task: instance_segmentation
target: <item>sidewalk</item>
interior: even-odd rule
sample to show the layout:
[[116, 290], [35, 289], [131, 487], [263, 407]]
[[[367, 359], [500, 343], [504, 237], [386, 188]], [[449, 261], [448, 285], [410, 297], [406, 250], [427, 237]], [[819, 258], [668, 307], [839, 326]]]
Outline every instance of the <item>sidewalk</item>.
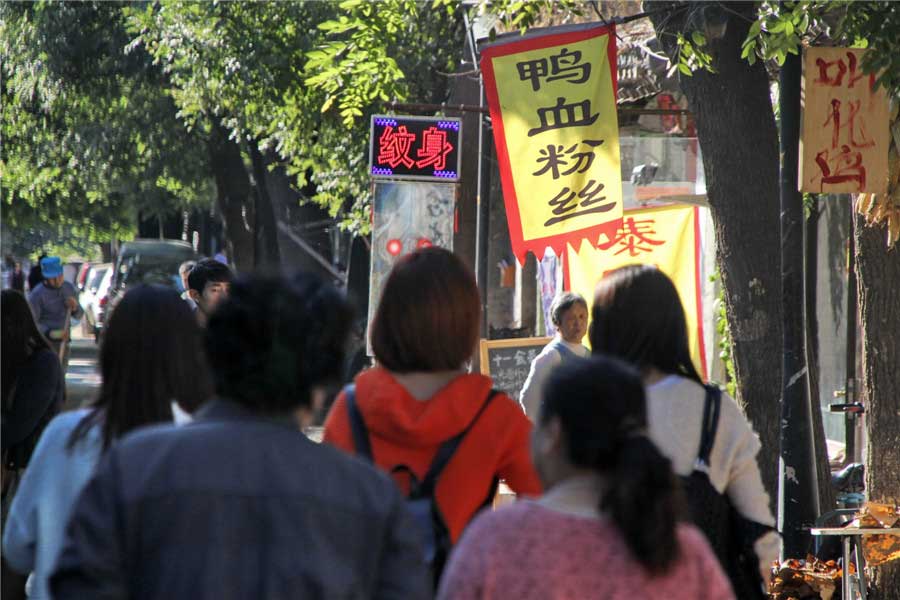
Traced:
[[80, 326], [73, 326], [71, 333], [72, 338], [71, 342], [69, 364], [66, 376], [66, 403], [63, 410], [70, 410], [84, 407], [94, 399], [99, 389], [101, 382], [101, 376], [99, 370], [99, 348], [91, 337], [83, 337]]

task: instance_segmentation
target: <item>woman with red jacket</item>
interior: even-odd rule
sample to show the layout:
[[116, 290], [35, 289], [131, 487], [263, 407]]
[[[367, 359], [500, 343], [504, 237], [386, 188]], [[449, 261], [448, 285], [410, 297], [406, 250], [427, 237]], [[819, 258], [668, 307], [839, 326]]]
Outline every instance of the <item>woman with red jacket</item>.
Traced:
[[[449, 531], [451, 542], [455, 543], [476, 512], [489, 501], [499, 477], [517, 494], [539, 495], [542, 489], [529, 454], [531, 424], [518, 405], [502, 392], [491, 396], [492, 383], [489, 377], [465, 371], [479, 338], [480, 298], [473, 274], [460, 259], [445, 249], [433, 247], [416, 251], [399, 259], [387, 278], [370, 331], [376, 366], [356, 376], [354, 399], [368, 435], [374, 462], [390, 473], [397, 465], [406, 465], [420, 482], [430, 467], [440, 445], [469, 428], [438, 479], [434, 497]], [[356, 454], [345, 391], [334, 402], [325, 423], [324, 441]], [[394, 475], [399, 486], [408, 493], [409, 477]]]

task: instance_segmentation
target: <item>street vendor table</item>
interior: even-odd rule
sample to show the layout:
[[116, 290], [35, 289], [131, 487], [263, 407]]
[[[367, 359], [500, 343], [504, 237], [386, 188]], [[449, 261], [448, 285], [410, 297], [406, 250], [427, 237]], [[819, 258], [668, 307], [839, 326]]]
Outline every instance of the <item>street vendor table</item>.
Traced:
[[[864, 567], [864, 558], [862, 548], [862, 536], [871, 534], [900, 536], [900, 528], [864, 528], [847, 526], [839, 527], [816, 526], [810, 529], [810, 533], [815, 536], [837, 536], [841, 538], [843, 563], [842, 596], [843, 600], [856, 600], [857, 596], [863, 600], [867, 600]], [[841, 509], [827, 513], [818, 519], [816, 523], [827, 522], [830, 517], [848, 516], [857, 514], [857, 509]], [[853, 576], [849, 572], [851, 552], [855, 553], [856, 563], [856, 572]], [[853, 595], [853, 587], [857, 588], [858, 595]]]

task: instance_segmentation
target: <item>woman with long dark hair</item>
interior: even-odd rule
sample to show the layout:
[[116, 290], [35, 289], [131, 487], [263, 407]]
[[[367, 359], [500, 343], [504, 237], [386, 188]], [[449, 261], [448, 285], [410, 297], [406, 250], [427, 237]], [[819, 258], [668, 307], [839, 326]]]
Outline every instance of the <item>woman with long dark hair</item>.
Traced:
[[51, 421], [41, 438], [13, 502], [3, 537], [4, 558], [16, 572], [34, 572], [32, 597], [48, 598], [47, 580], [62, 544], [64, 529], [75, 500], [88, 479], [102, 453], [118, 438], [139, 426], [173, 420], [173, 401], [190, 413], [207, 398], [210, 388], [201, 346], [201, 334], [189, 307], [169, 288], [142, 285], [128, 291], [111, 316], [100, 352], [100, 363], [103, 383], [98, 397], [91, 408], [64, 413]]
[[591, 598], [602, 600], [657, 598], [695, 600], [733, 598], [726, 577], [701, 533], [689, 524], [679, 524], [680, 496], [670, 465], [646, 436], [647, 418], [644, 391], [638, 372], [617, 360], [596, 356], [589, 359], [573, 359], [557, 367], [548, 379], [532, 442], [532, 456], [546, 491], [539, 500], [522, 502], [477, 518], [454, 551], [439, 592], [439, 599], [514, 598], [518, 599]]
[[[687, 478], [694, 472], [704, 422], [707, 391], [691, 359], [684, 309], [674, 284], [663, 272], [650, 265], [631, 265], [611, 271], [597, 284], [589, 334], [593, 352], [614, 356], [637, 366], [647, 389], [649, 437], [671, 461], [676, 474]], [[714, 424], [715, 434], [707, 466], [708, 481], [719, 495], [725, 495], [739, 515], [759, 526], [752, 529], [767, 532], [750, 542], [758, 559], [761, 579], [767, 581], [771, 572], [769, 565], [777, 557], [780, 540], [771, 528], [775, 524], [756, 458], [761, 445], [750, 424], [734, 400], [716, 390], [720, 415]], [[709, 539], [726, 565], [728, 559], [716, 534]], [[734, 579], [735, 575], [729, 566], [729, 573]]]
[[39, 332], [27, 301], [22, 293], [14, 290], [4, 290], [0, 296], [0, 304], [2, 315], [2, 405], [2, 442], [4, 474], [4, 498], [7, 490], [6, 470], [15, 471], [25, 468], [43, 427], [63, 405], [64, 385], [59, 360], [51, 350], [47, 341]]

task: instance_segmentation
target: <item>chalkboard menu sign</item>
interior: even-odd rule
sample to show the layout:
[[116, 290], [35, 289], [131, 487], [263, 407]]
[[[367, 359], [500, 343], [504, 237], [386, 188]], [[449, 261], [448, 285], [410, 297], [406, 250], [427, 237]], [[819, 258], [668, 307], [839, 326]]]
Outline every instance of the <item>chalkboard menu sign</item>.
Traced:
[[519, 401], [519, 395], [529, 373], [531, 363], [545, 345], [551, 341], [552, 337], [542, 337], [538, 338], [525, 338], [494, 340], [480, 340], [480, 353], [481, 373], [492, 377], [494, 388], [502, 391], [515, 401]]

